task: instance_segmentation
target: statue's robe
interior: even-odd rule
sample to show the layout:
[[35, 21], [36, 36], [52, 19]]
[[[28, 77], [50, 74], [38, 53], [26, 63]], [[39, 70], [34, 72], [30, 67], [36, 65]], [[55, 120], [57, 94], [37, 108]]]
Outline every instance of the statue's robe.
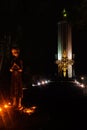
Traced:
[[[22, 60], [21, 60], [18, 58], [14, 58], [11, 63], [11, 65], [10, 69], [14, 70], [10, 73], [12, 73], [11, 76], [11, 97], [14, 98], [12, 97], [20, 98], [21, 97], [22, 99], [23, 95], [23, 92], [22, 87], [23, 89], [22, 78], [22, 70], [21, 72], [19, 71], [20, 69], [23, 70], [23, 67]], [[16, 63], [16, 65], [13, 64]]]

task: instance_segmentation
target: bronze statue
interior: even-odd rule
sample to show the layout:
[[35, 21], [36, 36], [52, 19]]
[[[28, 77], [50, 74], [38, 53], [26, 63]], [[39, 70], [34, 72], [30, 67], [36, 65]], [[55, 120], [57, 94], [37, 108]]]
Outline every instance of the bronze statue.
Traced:
[[12, 48], [12, 50], [11, 50], [13, 58], [11, 62], [10, 73], [11, 71], [11, 94], [12, 102], [13, 106], [18, 107], [18, 108], [21, 107], [21, 102], [23, 97], [23, 93], [22, 86], [23, 88], [22, 83], [22, 77], [23, 65], [22, 61], [19, 57], [20, 50], [17, 48]]

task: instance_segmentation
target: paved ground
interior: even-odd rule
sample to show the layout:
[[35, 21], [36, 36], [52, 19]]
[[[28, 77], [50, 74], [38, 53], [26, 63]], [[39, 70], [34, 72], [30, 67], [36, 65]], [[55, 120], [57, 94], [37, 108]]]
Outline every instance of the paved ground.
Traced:
[[8, 130], [8, 129], [12, 129], [28, 130], [46, 130], [51, 129], [55, 130], [70, 129], [68, 130], [75, 129], [80, 129], [84, 130], [84, 126], [86, 130], [87, 128], [86, 124], [87, 110], [87, 97], [83, 95], [83, 91], [80, 89], [76, 88], [76, 86], [74, 86], [74, 84], [63, 82], [65, 83], [59, 84], [61, 83], [52, 83], [47, 86], [44, 86], [44, 88], [34, 88], [30, 90], [25, 90], [24, 93], [24, 97], [22, 103], [25, 107], [29, 107], [33, 105], [38, 106], [34, 114], [28, 115], [15, 109], [11, 109], [3, 114], [4, 115], [0, 115], [0, 128]]

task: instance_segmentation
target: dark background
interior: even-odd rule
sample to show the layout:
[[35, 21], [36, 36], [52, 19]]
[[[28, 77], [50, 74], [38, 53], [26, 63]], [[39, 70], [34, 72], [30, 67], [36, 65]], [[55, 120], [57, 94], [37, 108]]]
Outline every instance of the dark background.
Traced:
[[68, 2], [68, 0], [55, 1], [53, 0], [36, 0], [38, 1], [32, 0], [28, 1], [14, 0], [2, 0], [0, 4], [0, 33], [10, 33], [11, 37], [11, 42], [17, 41], [21, 49], [21, 54], [25, 64], [26, 68], [28, 68], [30, 73], [34, 74], [55, 75], [56, 72], [57, 74], [57, 71], [55, 63], [55, 55], [57, 52], [57, 24], [60, 19], [63, 8], [67, 8], [66, 9], [68, 13], [68, 17], [72, 24], [72, 38], [73, 52], [75, 55], [75, 68], [76, 74], [86, 74], [87, 69], [86, 64], [86, 44], [87, 40], [86, 36], [87, 32], [86, 17], [86, 9], [87, 1], [84, 5], [84, 1], [78, 1], [72, 0]]

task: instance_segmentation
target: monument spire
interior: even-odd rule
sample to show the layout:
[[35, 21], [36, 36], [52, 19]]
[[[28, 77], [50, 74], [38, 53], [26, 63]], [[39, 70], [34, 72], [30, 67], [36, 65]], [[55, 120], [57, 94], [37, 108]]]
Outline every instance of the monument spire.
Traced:
[[72, 59], [72, 37], [71, 24], [67, 21], [66, 16], [67, 18], [67, 13], [65, 9], [64, 8], [62, 13], [63, 15], [63, 20], [58, 22], [58, 43], [57, 58], [56, 63], [58, 66], [58, 75], [61, 77], [65, 77], [67, 76], [68, 78], [72, 78], [73, 74], [72, 67], [73, 63], [74, 63]]

